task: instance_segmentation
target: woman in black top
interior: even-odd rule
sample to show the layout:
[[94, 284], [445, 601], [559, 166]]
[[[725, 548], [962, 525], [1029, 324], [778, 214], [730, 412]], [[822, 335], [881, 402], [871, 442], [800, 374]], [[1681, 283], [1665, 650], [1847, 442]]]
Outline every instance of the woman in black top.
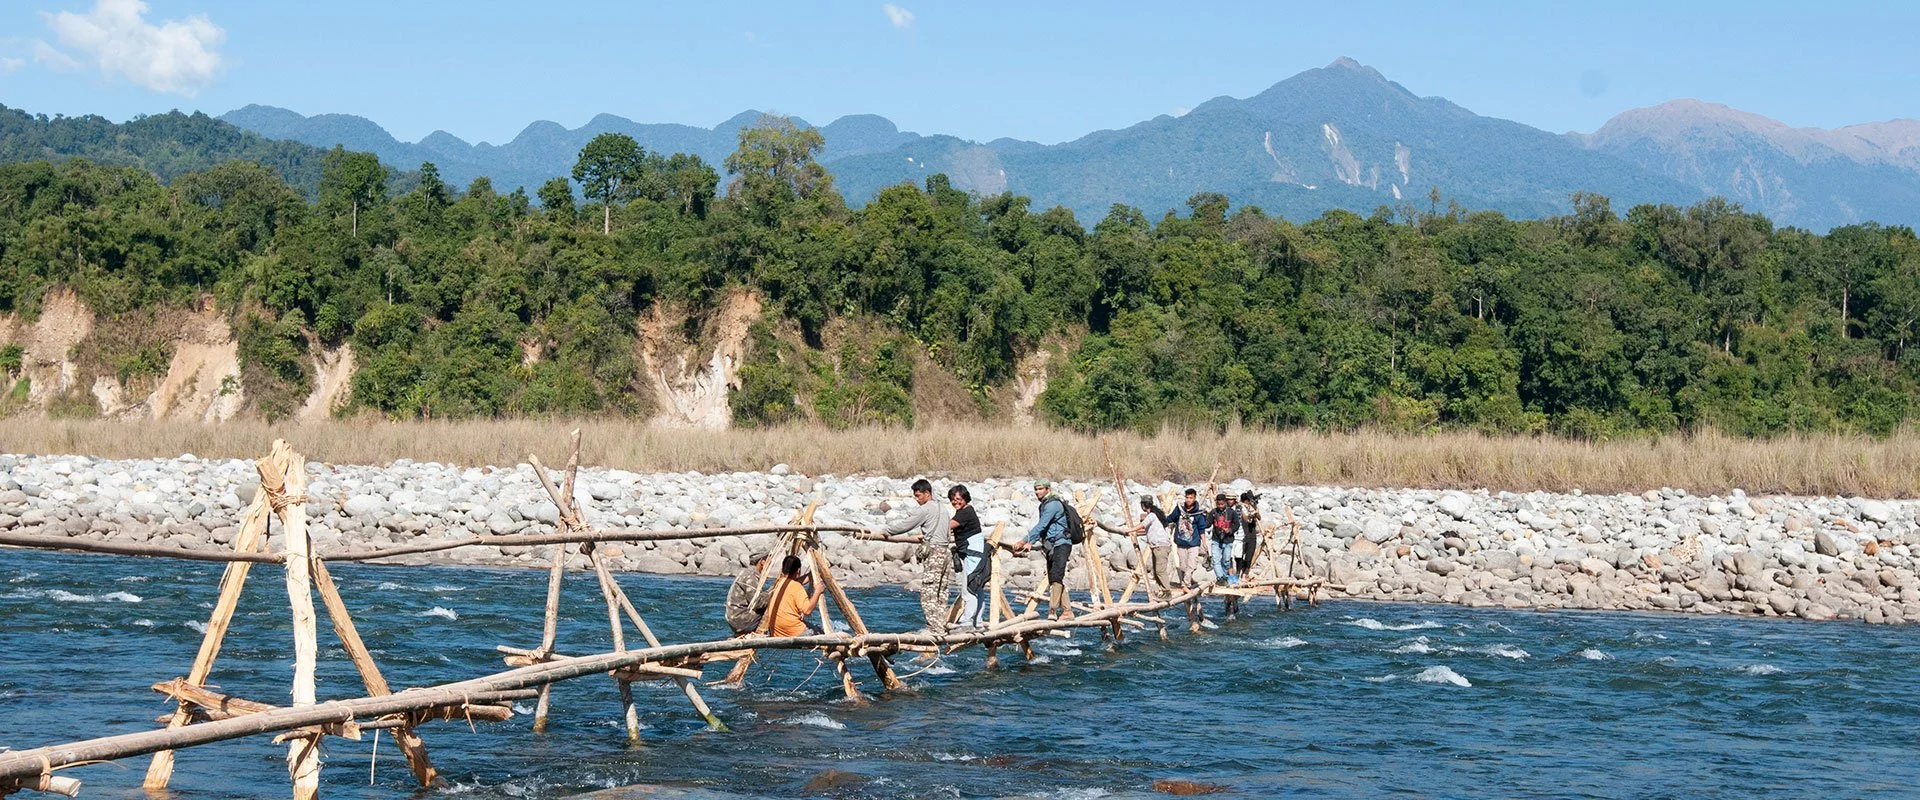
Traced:
[[960, 574], [960, 593], [963, 603], [958, 626], [984, 627], [987, 617], [987, 585], [992, 566], [988, 556], [984, 533], [976, 511], [970, 504], [970, 494], [964, 485], [955, 485], [946, 493], [954, 511], [949, 522], [954, 549], [954, 562]]

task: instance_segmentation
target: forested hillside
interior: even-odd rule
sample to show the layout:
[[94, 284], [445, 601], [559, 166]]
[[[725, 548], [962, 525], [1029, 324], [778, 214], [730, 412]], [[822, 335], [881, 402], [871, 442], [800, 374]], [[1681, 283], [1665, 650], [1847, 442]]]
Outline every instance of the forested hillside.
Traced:
[[[1003, 390], [1024, 358], [1044, 347], [1061, 348], [1037, 412], [1051, 422], [1088, 430], [1173, 424], [1476, 429], [1612, 437], [1710, 427], [1745, 435], [1821, 430], [1891, 432], [1909, 419], [1920, 384], [1920, 245], [1909, 228], [1854, 225], [1820, 235], [1775, 225], [1724, 202], [1614, 210], [1604, 196], [1577, 195], [1570, 215], [1526, 222], [1428, 200], [1363, 216], [1345, 212], [1287, 221], [1203, 192], [1180, 214], [1154, 219], [1124, 205], [1093, 221], [1013, 195], [969, 196], [939, 175], [886, 189], [862, 208], [851, 210], [815, 157], [821, 134], [772, 118], [740, 134], [739, 149], [718, 166], [690, 156], [645, 153], [617, 134], [590, 142], [573, 173], [586, 198], [559, 176], [530, 198], [495, 191], [486, 179], [449, 187], [427, 163], [408, 192], [390, 193], [387, 169], [371, 156], [338, 152], [326, 158], [312, 203], [273, 170], [240, 161], [159, 180], [144, 170], [73, 160], [0, 166], [0, 312], [31, 320], [50, 288], [69, 285], [102, 318], [212, 299], [233, 318], [248, 401], [265, 416], [286, 415], [314, 380], [311, 354], [349, 343], [358, 360], [348, 411], [404, 417], [646, 413], [655, 401], [637, 363], [641, 329], [667, 319], [690, 337], [724, 300], [745, 289], [761, 301], [731, 402], [735, 423], [912, 424], [916, 375], [950, 375], [982, 418], [1008, 415]], [[126, 342], [101, 357], [127, 375], [165, 367], [165, 342]]]
[[136, 167], [167, 180], [236, 160], [257, 162], [311, 199], [317, 188], [326, 150], [297, 142], [268, 139], [197, 112], [190, 115], [178, 111], [136, 118], [120, 125], [98, 116], [46, 117], [0, 105], [0, 163], [81, 158], [104, 164]]

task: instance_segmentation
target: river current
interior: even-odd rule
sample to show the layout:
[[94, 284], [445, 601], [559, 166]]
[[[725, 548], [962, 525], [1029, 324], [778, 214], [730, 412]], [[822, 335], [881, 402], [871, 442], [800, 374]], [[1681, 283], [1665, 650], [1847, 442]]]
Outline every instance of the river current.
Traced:
[[[1153, 797], [1155, 781], [1190, 781], [1242, 796], [1363, 797], [1910, 797], [1920, 793], [1920, 628], [1648, 614], [1504, 611], [1347, 601], [1281, 611], [1261, 601], [1246, 616], [1194, 637], [1177, 627], [1167, 642], [1136, 632], [1115, 649], [1089, 630], [1039, 643], [1031, 662], [1003, 647], [1001, 669], [986, 672], [978, 649], [931, 664], [899, 659], [913, 691], [854, 706], [842, 701], [833, 669], [808, 652], [777, 652], [752, 671], [747, 689], [705, 691], [731, 733], [708, 732], [671, 684], [636, 684], [645, 743], [627, 749], [613, 682], [593, 676], [556, 685], [551, 731], [532, 735], [527, 715], [502, 724], [431, 723], [421, 731], [448, 785], [420, 793], [392, 742], [327, 740], [323, 795], [332, 798], [556, 798], [615, 788], [596, 797]], [[217, 590], [218, 564], [0, 551], [0, 746], [18, 748], [152, 728], [170, 704], [146, 687], [186, 672]], [[494, 645], [537, 646], [546, 576], [532, 571], [339, 565], [332, 568], [364, 636], [394, 688], [457, 680], [503, 669]], [[257, 566], [211, 682], [242, 697], [284, 704], [292, 666], [284, 584], [279, 568]], [[171, 794], [179, 799], [286, 797], [285, 748], [259, 737], [182, 751]], [[619, 580], [665, 642], [721, 638], [723, 580], [625, 575]], [[605, 608], [589, 575], [569, 574], [559, 646], [565, 654], [609, 649]], [[91, 798], [141, 798], [142, 759], [70, 770]], [[913, 628], [917, 599], [894, 588], [851, 592], [876, 631]], [[320, 697], [364, 694], [323, 621]]]

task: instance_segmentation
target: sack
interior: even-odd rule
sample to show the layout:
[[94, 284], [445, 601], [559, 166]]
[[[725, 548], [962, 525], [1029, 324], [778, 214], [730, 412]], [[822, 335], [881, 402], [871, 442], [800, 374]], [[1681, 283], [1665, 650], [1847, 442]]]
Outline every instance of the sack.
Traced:
[[1053, 502], [1060, 502], [1062, 507], [1069, 540], [1071, 544], [1078, 545], [1083, 543], [1085, 538], [1085, 527], [1078, 511], [1074, 506], [1056, 498]]

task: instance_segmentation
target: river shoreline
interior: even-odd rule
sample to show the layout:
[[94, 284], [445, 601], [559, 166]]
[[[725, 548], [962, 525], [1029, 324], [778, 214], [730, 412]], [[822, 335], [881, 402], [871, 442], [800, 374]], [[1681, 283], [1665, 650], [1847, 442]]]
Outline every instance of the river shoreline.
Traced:
[[[1916, 501], [1731, 494], [1703, 497], [1672, 489], [1611, 495], [1257, 486], [1238, 480], [1220, 491], [1259, 493], [1266, 518], [1287, 535], [1282, 506], [1292, 507], [1301, 528], [1299, 575], [1318, 575], [1343, 588], [1326, 597], [1508, 608], [1654, 611], [1898, 622], [1920, 620], [1920, 578], [1916, 578]], [[0, 455], [0, 532], [200, 549], [228, 548], [257, 481], [250, 461], [181, 458], [116, 461], [79, 456]], [[402, 460], [383, 466], [310, 464], [309, 510], [316, 549], [357, 551], [477, 535], [549, 532], [558, 517], [529, 467], [470, 468]], [[789, 522], [796, 511], [817, 499], [816, 522], [878, 528], [910, 505], [909, 477], [801, 475], [779, 464], [765, 472], [648, 474], [583, 467], [578, 492], [589, 525], [612, 529], [706, 529]], [[602, 545], [614, 569], [665, 575], [731, 576], [775, 537], [757, 536]], [[831, 532], [820, 534], [837, 571], [848, 586], [918, 588], [918, 546], [861, 540]], [[1030, 479], [990, 478], [968, 482], [985, 525], [1007, 522], [1009, 538], [1022, 534], [1034, 515]], [[551, 549], [482, 546], [411, 556], [397, 563], [544, 569]], [[1111, 486], [1058, 482], [1055, 488], [1103, 494], [1096, 517], [1113, 524], [1123, 516]], [[1102, 550], [1113, 570], [1129, 570], [1135, 558], [1123, 537], [1105, 536]], [[1038, 558], [1016, 558], [1008, 582], [1015, 591], [1030, 587], [1039, 575]], [[1168, 483], [1128, 486], [1131, 497], [1183, 488]]]

